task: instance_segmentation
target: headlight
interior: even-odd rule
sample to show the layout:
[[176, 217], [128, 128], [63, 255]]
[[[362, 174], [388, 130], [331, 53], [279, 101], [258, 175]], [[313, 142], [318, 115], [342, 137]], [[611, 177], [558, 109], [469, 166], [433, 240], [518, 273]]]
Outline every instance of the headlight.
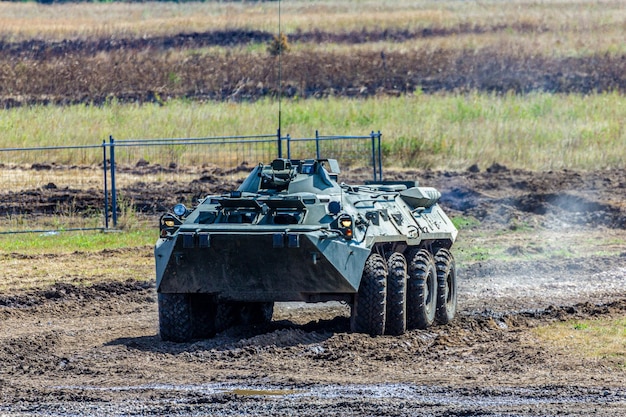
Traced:
[[164, 238], [171, 235], [175, 233], [182, 223], [180, 219], [176, 217], [171, 214], [165, 214], [161, 217], [159, 226], [160, 228], [160, 236]]
[[353, 238], [353, 222], [352, 218], [348, 215], [344, 214], [344, 215], [340, 216], [338, 220], [339, 229], [343, 235], [345, 239], [349, 240]]
[[174, 206], [173, 209], [174, 214], [180, 217], [182, 217], [186, 215], [188, 211], [185, 205], [183, 204], [178, 204]]

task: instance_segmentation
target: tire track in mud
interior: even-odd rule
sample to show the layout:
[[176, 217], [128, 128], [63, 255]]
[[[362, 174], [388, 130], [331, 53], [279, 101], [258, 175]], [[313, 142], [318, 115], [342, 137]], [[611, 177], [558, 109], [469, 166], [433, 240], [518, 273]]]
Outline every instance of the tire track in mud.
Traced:
[[[249, 347], [266, 348], [284, 348], [325, 345], [340, 350], [347, 348], [350, 344], [362, 342], [365, 346], [373, 341], [391, 345], [406, 343], [422, 351], [436, 343], [451, 346], [456, 343], [463, 345], [471, 338], [479, 338], [486, 333], [507, 331], [512, 328], [530, 328], [555, 321], [579, 320], [602, 316], [615, 317], [626, 313], [626, 298], [620, 297], [618, 289], [613, 300], [604, 303], [582, 302], [559, 305], [551, 304], [547, 294], [545, 308], [523, 309], [476, 310], [464, 308], [454, 321], [444, 326], [434, 326], [426, 330], [413, 330], [402, 336], [377, 338], [349, 332], [349, 311], [341, 303], [330, 303], [325, 309], [301, 303], [278, 304], [277, 318], [270, 324], [254, 326], [237, 326], [213, 338], [186, 343], [176, 343], [160, 342], [158, 349], [171, 348], [173, 353], [188, 352], [208, 352], [214, 350], [221, 352], [244, 351]], [[88, 286], [60, 284], [45, 289], [29, 291], [22, 294], [0, 296], [0, 320], [10, 320], [13, 312], [23, 317], [59, 319], [83, 311], [88, 314], [100, 311], [115, 314], [123, 304], [149, 305], [156, 307], [154, 282], [129, 280], [124, 282], [104, 282]], [[128, 343], [131, 348], [141, 350], [151, 350], [154, 341], [146, 339], [146, 344]], [[323, 354], [322, 350], [314, 348], [307, 352], [313, 355]], [[282, 317], [300, 316], [299, 324]], [[454, 334], [467, 333], [462, 337], [452, 338]], [[285, 316], [286, 309], [295, 310]], [[295, 304], [295, 307], [287, 307], [288, 304]], [[583, 270], [580, 275], [587, 276]]]

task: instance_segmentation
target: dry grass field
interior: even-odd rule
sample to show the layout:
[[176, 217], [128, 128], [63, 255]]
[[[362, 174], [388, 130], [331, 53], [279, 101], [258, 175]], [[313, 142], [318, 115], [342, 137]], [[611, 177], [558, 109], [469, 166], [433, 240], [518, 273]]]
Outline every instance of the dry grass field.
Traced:
[[[582, 0], [538, 2], [515, 0], [503, 3], [499, 1], [467, 2], [443, 1], [333, 1], [315, 0], [311, 1], [285, 1], [281, 3], [282, 23], [284, 32], [301, 40], [313, 36], [342, 38], [346, 44], [355, 39], [346, 35], [363, 33], [361, 42], [376, 42], [376, 37], [365, 38], [366, 33], [387, 32], [387, 36], [402, 33], [450, 47], [479, 46], [507, 39], [537, 49], [536, 53], [564, 55], [575, 55], [595, 53], [624, 53], [623, 37], [625, 12], [621, 0], [595, 2]], [[32, 3], [15, 3], [3, 2], [0, 6], [0, 39], [13, 43], [31, 40], [65, 41], [69, 40], [158, 38], [188, 33], [226, 32], [232, 30], [276, 33], [278, 28], [278, 2], [136, 3], [86, 3], [43, 5]], [[449, 39], [453, 35], [460, 36], [455, 41]]]
[[[550, 1], [424, 2], [326, 1], [282, 1], [280, 18], [291, 49], [281, 57], [279, 83], [278, 59], [267, 50], [278, 30], [278, 2], [134, 3], [80, 3], [41, 5], [33, 3], [0, 3], [0, 106], [11, 109], [0, 118], [0, 127], [9, 133], [0, 140], [1, 147], [40, 146], [66, 144], [97, 144], [105, 138], [170, 137], [272, 133], [276, 131], [277, 96], [291, 99], [285, 108], [283, 131], [296, 136], [310, 136], [317, 128], [328, 134], [365, 134], [380, 129], [385, 136], [386, 162], [395, 166], [463, 169], [473, 164], [498, 162], [514, 167], [537, 169], [622, 167], [626, 152], [611, 144], [625, 142], [626, 12], [622, 1]], [[77, 152], [53, 162], [95, 164], [99, 159]], [[168, 154], [149, 159], [167, 165]], [[21, 156], [16, 162], [34, 162], [31, 156]]]
[[[536, 91], [589, 93], [626, 90], [624, 54], [626, 12], [621, 1], [595, 3], [582, 1], [534, 3], [525, 1], [472, 3], [440, 2], [332, 2], [317, 1], [311, 2], [286, 2], [282, 7], [283, 29], [292, 45], [291, 52], [284, 55], [281, 95], [304, 97], [340, 96], [359, 97], [390, 94], [409, 94], [418, 89], [428, 92], [482, 90], [503, 93]], [[277, 3], [211, 3], [164, 3], [64, 4], [45, 6], [28, 3], [0, 3], [0, 102], [7, 106], [40, 103], [102, 103], [112, 99], [158, 102], [176, 97], [207, 100], [251, 100], [279, 94], [276, 59], [267, 53], [267, 45], [278, 31]]]

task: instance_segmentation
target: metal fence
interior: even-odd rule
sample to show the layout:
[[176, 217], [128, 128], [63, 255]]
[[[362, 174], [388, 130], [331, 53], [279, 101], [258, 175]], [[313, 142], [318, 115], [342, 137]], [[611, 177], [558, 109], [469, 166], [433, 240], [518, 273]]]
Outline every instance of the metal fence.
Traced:
[[[97, 230], [105, 228], [102, 199], [105, 192], [106, 172], [101, 166], [70, 164], [77, 151], [84, 157], [96, 160], [106, 158], [106, 149], [101, 145], [83, 145], [81, 146], [66, 146], [19, 148], [0, 148], [0, 234], [60, 230], [74, 231], [79, 230]], [[29, 160], [38, 161], [29, 163], [23, 162], [25, 154], [30, 154]]]
[[[237, 180], [258, 162], [268, 162], [277, 157], [293, 159], [331, 158], [338, 160], [343, 168], [371, 166], [373, 180], [382, 180], [381, 132], [374, 132], [361, 136], [323, 136], [316, 131], [314, 136], [301, 138], [279, 135], [229, 136], [194, 138], [124, 139], [111, 137], [97, 145], [42, 147], [38, 148], [0, 148], [1, 161], [17, 161], [25, 153], [33, 153], [31, 160], [46, 162], [20, 163], [0, 162], [1, 194], [0, 215], [6, 218], [0, 226], [0, 233], [10, 233], [85, 230], [104, 230], [118, 227], [119, 214], [128, 210], [152, 214], [162, 212], [176, 202], [202, 195], [209, 186], [219, 188], [219, 180], [225, 176]], [[87, 160], [101, 160], [100, 165], [72, 166], [72, 153], [82, 152]]]

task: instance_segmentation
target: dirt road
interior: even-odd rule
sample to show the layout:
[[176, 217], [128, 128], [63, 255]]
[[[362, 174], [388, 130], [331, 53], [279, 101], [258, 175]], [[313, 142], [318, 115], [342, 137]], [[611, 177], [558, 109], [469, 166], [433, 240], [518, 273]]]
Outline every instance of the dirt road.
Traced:
[[[106, 281], [94, 286], [63, 284], [36, 290], [0, 292], [0, 415], [54, 416], [91, 415], [347, 416], [391, 415], [396, 416], [432, 415], [461, 416], [626, 415], [626, 344], [623, 354], [608, 358], [588, 357], [571, 348], [554, 345], [539, 337], [535, 329], [552, 323], [580, 319], [626, 317], [626, 245], [625, 174], [618, 171], [587, 173], [566, 172], [538, 173], [518, 172], [495, 166], [488, 171], [456, 173], [406, 172], [391, 174], [400, 177], [419, 176], [423, 183], [441, 188], [445, 206], [452, 214], [477, 219], [481, 222], [462, 231], [457, 250], [466, 261], [459, 266], [459, 313], [453, 324], [409, 332], [401, 337], [373, 337], [349, 332], [349, 307], [339, 304], [278, 304], [272, 324], [259, 327], [237, 327], [208, 340], [179, 344], [163, 342], [158, 337], [155, 287], [151, 279], [128, 270], [127, 282]], [[43, 257], [30, 259], [42, 267], [49, 261]], [[499, 248], [496, 253], [481, 254], [481, 248]], [[3, 270], [9, 267], [9, 255], [1, 260]], [[599, 249], [595, 241], [607, 244]]]

